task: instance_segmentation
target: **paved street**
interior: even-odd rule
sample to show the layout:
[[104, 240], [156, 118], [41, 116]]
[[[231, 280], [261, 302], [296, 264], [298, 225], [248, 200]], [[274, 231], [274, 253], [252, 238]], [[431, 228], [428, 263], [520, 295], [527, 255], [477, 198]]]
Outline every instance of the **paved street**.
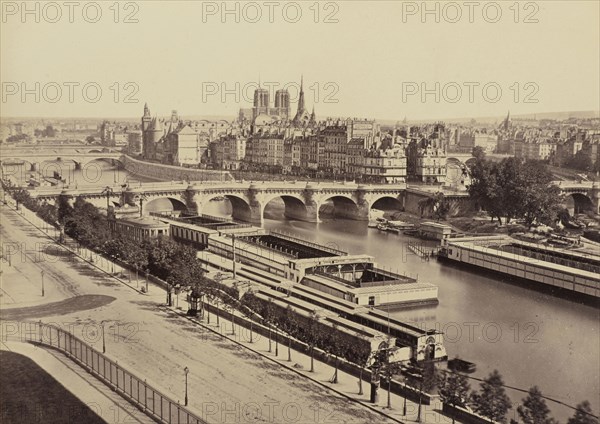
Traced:
[[[149, 294], [142, 294], [134, 288], [142, 282], [131, 281], [131, 288], [100, 271], [96, 266], [100, 265], [110, 270], [111, 264], [96, 259], [93, 267], [64, 253], [56, 261], [41, 254], [37, 263], [25, 256], [12, 257], [12, 267], [26, 277], [3, 281], [3, 298], [10, 295], [20, 281], [33, 281], [42, 268], [45, 272], [45, 298], [55, 302], [42, 303], [40, 291], [31, 291], [29, 299], [23, 299], [27, 307], [17, 308], [15, 302], [3, 311], [3, 319], [34, 319], [68, 328], [92, 345], [101, 349], [100, 322], [105, 319], [107, 355], [135, 374], [145, 377], [150, 384], [183, 403], [184, 387], [184, 367], [189, 367], [190, 409], [210, 422], [323, 422], [350, 423], [387, 422], [391, 420], [350, 399], [367, 400], [368, 384], [364, 384], [365, 395], [358, 396], [358, 383], [356, 378], [340, 372], [340, 382], [335, 385], [328, 383], [334, 371], [330, 365], [316, 363], [317, 372], [309, 374], [309, 357], [298, 352], [292, 352], [292, 363], [287, 362], [287, 348], [280, 346], [278, 359], [268, 352], [268, 341], [264, 338], [255, 339], [253, 344], [246, 343], [254, 352], [178, 315], [175, 310], [165, 308], [165, 291], [151, 284]], [[2, 234], [5, 242], [18, 242], [29, 251], [49, 240], [40, 232], [29, 225], [3, 225]], [[13, 224], [26, 221], [3, 205], [2, 219]], [[402, 398], [392, 395], [393, 415], [400, 418]], [[423, 416], [425, 422], [438, 422], [445, 418], [424, 409]], [[231, 333], [231, 322], [221, 319], [222, 333]], [[408, 402], [409, 419], [416, 419], [416, 405]], [[286, 368], [299, 363], [304, 370], [298, 372]], [[386, 396], [382, 389], [379, 403], [385, 406]], [[36, 217], [25, 211], [26, 217], [34, 221]], [[239, 328], [234, 339], [240, 340]], [[339, 394], [326, 387], [332, 386]], [[313, 381], [300, 374], [308, 375]]]

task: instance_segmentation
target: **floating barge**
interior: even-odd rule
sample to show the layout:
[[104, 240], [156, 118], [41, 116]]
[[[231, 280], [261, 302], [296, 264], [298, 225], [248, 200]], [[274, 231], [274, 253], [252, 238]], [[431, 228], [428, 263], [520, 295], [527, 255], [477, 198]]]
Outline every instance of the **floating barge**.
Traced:
[[328, 319], [340, 327], [339, 319], [348, 321], [394, 337], [397, 346], [407, 348], [407, 356], [416, 360], [431, 360], [442, 361], [447, 359], [442, 333], [433, 329], [424, 329], [404, 323], [390, 316], [388, 312], [377, 308], [389, 309], [393, 307], [438, 303], [438, 286], [379, 269], [370, 255], [352, 255], [329, 246], [325, 246], [303, 240], [287, 234], [267, 231], [261, 228], [229, 221], [225, 223], [207, 216], [181, 217], [162, 215], [162, 220], [169, 222], [171, 238], [197, 248], [199, 259], [206, 264], [226, 272], [235, 272], [238, 277], [254, 283], [258, 293], [298, 310], [313, 311], [329, 311]]
[[525, 280], [551, 289], [555, 288], [597, 299], [600, 297], [600, 255], [597, 255], [517, 240], [507, 236], [474, 237], [445, 240], [438, 255], [438, 259], [470, 265], [481, 269], [491, 271], [518, 281]]

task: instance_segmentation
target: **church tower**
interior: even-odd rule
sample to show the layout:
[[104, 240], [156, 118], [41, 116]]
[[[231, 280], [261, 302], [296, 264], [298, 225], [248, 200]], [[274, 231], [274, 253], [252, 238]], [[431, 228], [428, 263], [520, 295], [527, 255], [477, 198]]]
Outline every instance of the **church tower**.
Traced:
[[144, 107], [144, 113], [141, 119], [142, 144], [142, 152], [146, 158], [149, 153], [151, 151], [149, 145], [150, 140], [149, 131], [152, 120], [147, 102]]
[[148, 129], [150, 124], [152, 120], [150, 113], [149, 106], [148, 108], [147, 102], [144, 107], [144, 112], [143, 116], [141, 120], [141, 131], [144, 132]]
[[309, 115], [305, 107], [305, 101], [303, 87], [303, 75], [301, 78], [301, 82], [299, 95], [298, 106], [297, 112], [293, 120], [295, 124], [303, 124], [305, 120], [309, 120]]
[[164, 134], [164, 130], [161, 121], [157, 118], [159, 117], [155, 117], [151, 122], [151, 126], [149, 132], [149, 143], [158, 143]]
[[310, 116], [309, 124], [310, 123], [312, 125], [316, 124], [316, 116], [314, 106], [313, 104], [312, 112]]
[[302, 114], [305, 110], [305, 103], [303, 87], [303, 76], [301, 76], [301, 82], [299, 95], [297, 116], [298, 115]]
[[290, 103], [290, 98], [289, 93], [287, 89], [280, 89], [276, 91], [275, 100], [275, 106], [276, 114], [280, 117], [285, 119], [289, 119]]

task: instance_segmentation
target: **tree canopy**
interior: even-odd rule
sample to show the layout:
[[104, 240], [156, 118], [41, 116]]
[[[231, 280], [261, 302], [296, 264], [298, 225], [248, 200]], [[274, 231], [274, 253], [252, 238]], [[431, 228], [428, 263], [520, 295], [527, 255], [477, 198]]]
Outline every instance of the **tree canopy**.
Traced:
[[533, 386], [529, 391], [528, 396], [523, 399], [523, 404], [517, 407], [517, 411], [524, 424], [554, 424], [558, 423], [554, 419], [550, 417], [550, 411], [546, 404], [541, 392], [537, 386]]
[[552, 224], [556, 219], [562, 200], [559, 188], [551, 183], [552, 175], [543, 163], [536, 161], [522, 161], [516, 158], [508, 158], [498, 162], [492, 162], [479, 155], [471, 169], [471, 184], [468, 188], [469, 195], [479, 207], [489, 213], [492, 218], [496, 218], [501, 222], [501, 217], [506, 217], [507, 223], [514, 219], [523, 219], [528, 226], [535, 224]]
[[511, 402], [505, 392], [503, 379], [496, 369], [480, 384], [480, 392], [472, 394], [473, 409], [478, 413], [492, 420], [503, 423], [506, 421], [506, 415], [511, 407]]

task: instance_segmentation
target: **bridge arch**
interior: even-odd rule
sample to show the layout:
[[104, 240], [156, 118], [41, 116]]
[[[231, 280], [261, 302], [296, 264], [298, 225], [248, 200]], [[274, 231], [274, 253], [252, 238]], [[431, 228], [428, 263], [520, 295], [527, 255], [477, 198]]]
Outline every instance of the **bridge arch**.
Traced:
[[404, 210], [404, 205], [401, 199], [395, 196], [388, 194], [382, 194], [384, 195], [377, 196], [372, 199], [370, 205], [370, 210], [375, 209], [387, 211], [392, 210], [396, 211], [400, 211]]
[[463, 164], [463, 161], [458, 158], [452, 157], [447, 157], [446, 162], [447, 166], [449, 164], [457, 164], [455, 165]]
[[263, 215], [278, 217], [279, 213], [277, 202], [282, 201], [283, 203], [283, 216], [288, 219], [314, 222], [318, 221], [315, 208], [311, 208], [307, 206], [304, 200], [301, 196], [290, 194], [285, 195], [274, 195], [266, 199], [265, 200], [263, 206]]
[[585, 193], [577, 192], [572, 193], [568, 193], [565, 197], [566, 206], [570, 214], [572, 215], [584, 213], [588, 211], [594, 211], [594, 205], [592, 199]]
[[[143, 210], [145, 213], [154, 212], [172, 212], [177, 211], [182, 212], [188, 209], [185, 203], [179, 199], [173, 197], [167, 196], [162, 197], [157, 197], [149, 199], [143, 203]], [[139, 203], [139, 197], [134, 200]]]
[[325, 195], [321, 200], [319, 207], [319, 216], [332, 216], [336, 218], [341, 218], [357, 220], [368, 220], [368, 204], [366, 211], [364, 207], [359, 206], [353, 198], [347, 195], [341, 194], [332, 194], [330, 195]]
[[229, 203], [231, 208], [231, 215], [234, 220], [237, 220], [249, 222], [262, 221], [262, 211], [259, 206], [257, 211], [257, 207], [252, 207], [248, 201], [241, 195], [231, 193], [229, 194], [222, 194], [216, 193], [214, 194], [208, 195], [202, 199], [202, 203], [199, 208], [198, 213], [204, 213], [211, 214], [210, 211], [206, 211], [206, 206], [212, 201], [222, 198], [226, 199]]
[[0, 165], [2, 172], [2, 176], [5, 178], [14, 179], [18, 181], [26, 178], [30, 173], [35, 171], [36, 163], [24, 159], [18, 158], [2, 158]]

